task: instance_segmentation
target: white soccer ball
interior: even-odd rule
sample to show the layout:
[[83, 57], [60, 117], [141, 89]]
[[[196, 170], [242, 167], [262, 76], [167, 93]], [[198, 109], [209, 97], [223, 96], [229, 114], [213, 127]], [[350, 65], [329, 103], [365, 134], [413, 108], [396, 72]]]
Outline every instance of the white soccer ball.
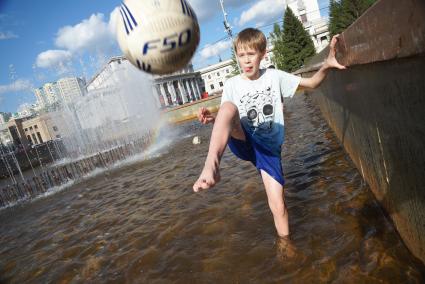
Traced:
[[119, 8], [120, 14], [117, 20], [117, 37], [119, 45], [126, 58], [136, 67], [146, 72], [156, 74], [165, 74], [174, 72], [186, 66], [192, 57], [199, 43], [200, 37], [199, 27], [196, 16], [193, 10], [186, 0], [125, 0]]

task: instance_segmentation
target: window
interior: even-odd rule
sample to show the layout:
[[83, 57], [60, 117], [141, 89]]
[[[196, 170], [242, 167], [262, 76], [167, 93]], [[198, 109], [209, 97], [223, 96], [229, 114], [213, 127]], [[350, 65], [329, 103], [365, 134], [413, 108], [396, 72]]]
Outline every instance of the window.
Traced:
[[35, 127], [33, 128], [38, 129], [38, 126], [36, 125], [33, 126]]
[[220, 75], [220, 72], [217, 72], [217, 77], [221, 76]]
[[32, 140], [30, 135], [27, 135], [27, 139], [31, 145], [32, 144], [33, 144]]
[[220, 87], [223, 87], [223, 82], [220, 81], [219, 83]]
[[212, 84], [211, 83], [210, 87], [213, 91], [214, 88], [214, 85]]
[[227, 75], [229, 73], [229, 69], [227, 67], [226, 71]]
[[211, 75], [208, 75], [208, 79], [211, 79]]
[[29, 126], [29, 130], [33, 130], [33, 129], [32, 125], [30, 128]]
[[56, 139], [57, 137], [58, 139], [62, 137], [60, 135], [56, 135]]
[[53, 130], [55, 131], [59, 131], [58, 130], [57, 126], [53, 126]]
[[24, 131], [27, 132], [28, 130], [28, 128], [25, 128]]

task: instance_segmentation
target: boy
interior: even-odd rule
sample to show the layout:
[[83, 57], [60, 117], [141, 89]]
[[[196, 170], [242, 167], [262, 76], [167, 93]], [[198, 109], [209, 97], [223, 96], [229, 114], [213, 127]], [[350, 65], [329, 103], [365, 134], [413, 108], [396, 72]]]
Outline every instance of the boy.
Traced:
[[266, 190], [269, 206], [272, 212], [276, 229], [279, 237], [289, 237], [288, 216], [285, 206], [283, 194], [284, 181], [281, 162], [281, 146], [283, 142], [284, 130], [283, 107], [281, 97], [292, 97], [298, 87], [315, 88], [322, 82], [330, 68], [346, 69], [335, 60], [335, 46], [338, 36], [333, 37], [330, 46], [330, 52], [322, 67], [310, 78], [303, 78], [275, 69], [259, 69], [260, 63], [266, 52], [266, 39], [263, 33], [257, 29], [249, 28], [240, 32], [234, 42], [236, 55], [243, 73], [227, 80], [223, 91], [220, 109], [215, 117], [205, 108], [201, 108], [198, 112], [198, 118], [202, 124], [214, 123], [209, 149], [205, 164], [200, 176], [193, 186], [195, 192], [213, 187], [220, 180], [219, 167], [220, 160], [227, 144], [236, 157], [252, 162], [259, 172]]

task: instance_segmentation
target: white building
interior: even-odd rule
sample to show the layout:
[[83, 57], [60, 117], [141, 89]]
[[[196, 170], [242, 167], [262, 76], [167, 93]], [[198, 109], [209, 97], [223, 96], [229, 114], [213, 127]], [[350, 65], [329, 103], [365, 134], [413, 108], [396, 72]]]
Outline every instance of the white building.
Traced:
[[[221, 93], [223, 89], [225, 81], [234, 75], [234, 69], [232, 65], [232, 58], [209, 66], [204, 68], [199, 69], [200, 74], [203, 81], [203, 85], [201, 85], [202, 92], [206, 92], [210, 95]], [[272, 46], [270, 40], [267, 40], [267, 45], [266, 54], [264, 58], [260, 63], [260, 68], [267, 68], [274, 64], [271, 60], [272, 56]]]
[[221, 92], [223, 88], [225, 81], [229, 78], [233, 76], [232, 73], [234, 69], [231, 64], [232, 64], [232, 60], [230, 59], [209, 66], [198, 70], [205, 85], [201, 87], [203, 92], [207, 92], [210, 96]]
[[273, 46], [271, 42], [271, 38], [267, 38], [267, 42], [266, 53], [263, 59], [261, 60], [260, 64], [260, 68], [269, 68], [272, 64], [274, 67], [274, 64], [271, 59], [272, 59], [273, 55], [272, 50], [273, 50]]
[[74, 100], [76, 98], [84, 96], [86, 93], [86, 86], [85, 88], [86, 83], [84, 79], [76, 77], [70, 77], [66, 78], [63, 78], [59, 79], [56, 83], [60, 93], [62, 102], [67, 104]]
[[69, 77], [60, 79], [56, 82], [51, 82], [47, 83], [33, 91], [36, 97], [39, 108], [47, 107], [57, 103], [63, 104], [64, 103], [70, 103], [74, 98], [84, 96], [86, 92], [85, 84], [85, 80], [81, 78], [75, 77]]
[[[115, 129], [110, 125], [122, 125], [130, 123], [136, 123], [141, 127], [140, 121], [150, 125], [152, 120], [157, 120], [158, 112], [156, 107], [160, 107], [160, 102], [157, 93], [153, 91], [152, 76], [135, 68], [124, 56], [118, 56], [110, 59], [103, 67], [87, 84], [87, 95], [76, 100], [72, 108], [74, 116], [83, 130], [91, 130], [95, 131], [100, 130], [109, 131]], [[111, 133], [110, 137], [115, 134]]]
[[38, 87], [40, 88], [34, 89], [34, 93], [37, 99], [37, 102], [40, 107], [45, 107], [47, 105], [46, 98], [43, 87]]
[[129, 68], [133, 68], [131, 64], [128, 60], [121, 56], [110, 58], [109, 62], [86, 84], [87, 91], [90, 91], [100, 89], [104, 89], [110, 87], [114, 87], [119, 84], [118, 79], [120, 77], [115, 74], [126, 72]]
[[288, 0], [287, 5], [293, 11], [295, 15], [302, 23], [304, 27], [310, 35], [315, 47], [317, 53], [319, 52], [328, 45], [329, 41], [329, 36], [328, 25], [327, 20], [321, 17], [319, 6], [317, 0]]
[[57, 86], [56, 82], [51, 82], [53, 83], [48, 83], [44, 84], [43, 88], [45, 97], [45, 102], [46, 100], [47, 105], [51, 105], [59, 101], [60, 97], [60, 92]]
[[34, 93], [37, 99], [37, 102], [40, 107], [47, 107], [59, 101], [60, 97], [60, 92], [58, 88], [57, 87], [56, 82], [51, 82], [43, 85], [43, 86], [38, 88], [34, 90]]
[[154, 87], [158, 96], [161, 107], [180, 105], [191, 102], [201, 99], [201, 91], [200, 82], [201, 80], [200, 73], [193, 70], [193, 64], [189, 64], [184, 68], [171, 74], [163, 75], [154, 75]]
[[5, 121], [4, 117], [2, 113], [0, 113], [0, 125], [5, 123]]

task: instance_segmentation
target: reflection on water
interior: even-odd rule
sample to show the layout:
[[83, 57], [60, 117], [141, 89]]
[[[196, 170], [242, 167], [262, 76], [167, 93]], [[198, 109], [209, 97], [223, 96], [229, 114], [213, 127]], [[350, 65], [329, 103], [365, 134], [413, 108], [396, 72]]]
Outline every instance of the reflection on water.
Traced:
[[283, 154], [287, 181], [286, 192], [293, 241], [289, 243], [277, 241], [272, 218], [259, 176], [249, 163], [238, 161], [227, 149], [222, 161], [222, 181], [215, 189], [195, 195], [191, 188], [204, 162], [208, 147], [209, 127], [201, 128], [195, 123], [179, 126], [192, 135], [200, 135], [203, 143], [199, 145], [192, 145], [190, 136], [177, 141], [160, 156], [105, 173], [44, 199], [0, 212], [0, 282], [20, 283], [24, 282], [83, 283], [87, 282], [134, 283], [215, 283], [221, 281], [233, 283], [343, 283], [387, 282], [394, 283], [419, 283], [424, 281], [424, 267], [408, 251], [374, 199], [367, 186], [316, 110], [302, 95], [291, 100], [286, 106], [286, 141]]

